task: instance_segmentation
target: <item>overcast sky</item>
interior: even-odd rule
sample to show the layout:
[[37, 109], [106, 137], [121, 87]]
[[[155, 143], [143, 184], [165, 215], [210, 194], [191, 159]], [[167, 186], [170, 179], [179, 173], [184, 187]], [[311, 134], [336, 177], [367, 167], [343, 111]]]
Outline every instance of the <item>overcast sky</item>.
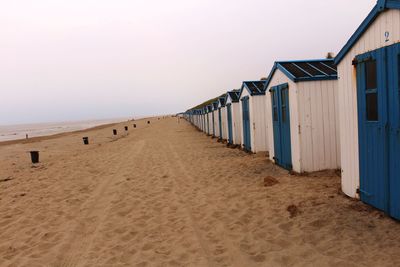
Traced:
[[0, 124], [96, 119], [171, 113], [183, 111], [208, 99], [240, 86], [242, 80], [255, 80], [267, 75], [275, 60], [322, 58], [330, 51], [337, 53], [373, 7], [377, 0], [224, 0], [69, 0], [0, 0]]

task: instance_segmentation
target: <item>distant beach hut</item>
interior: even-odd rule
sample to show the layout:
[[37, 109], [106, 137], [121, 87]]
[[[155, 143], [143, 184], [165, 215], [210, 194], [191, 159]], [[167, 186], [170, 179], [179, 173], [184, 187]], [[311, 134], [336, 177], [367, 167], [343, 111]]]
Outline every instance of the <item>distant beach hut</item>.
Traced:
[[240, 110], [239, 100], [239, 96], [240, 90], [233, 90], [228, 92], [227, 92], [225, 100], [226, 102], [227, 124], [227, 129], [228, 137], [227, 139], [230, 144], [236, 144], [240, 145], [241, 143], [242, 134]]
[[267, 130], [265, 110], [266, 102], [264, 87], [265, 81], [244, 81], [239, 93], [240, 107], [240, 112], [242, 119], [242, 139], [241, 143], [246, 151], [252, 151], [253, 153], [264, 152], [268, 151], [267, 137], [266, 134]]
[[219, 126], [218, 115], [218, 101], [216, 101], [212, 103], [213, 109], [213, 136], [219, 138], [219, 129], [218, 124]]
[[269, 139], [269, 157], [277, 164], [285, 168], [299, 173], [316, 171], [328, 169], [336, 169], [340, 167], [340, 148], [338, 122], [338, 94], [337, 71], [332, 59], [323, 59], [319, 60], [285, 61], [275, 62], [266, 83], [267, 95], [266, 107], [267, 121], [269, 125], [267, 135]]
[[203, 132], [206, 133], [208, 132], [208, 110], [207, 106], [204, 106], [203, 109], [203, 117], [204, 123], [203, 128], [204, 126]]
[[219, 124], [218, 126], [220, 135], [219, 136], [220, 139], [223, 140], [227, 140], [227, 130], [226, 132], [227, 126], [227, 118], [225, 102], [225, 94], [218, 99], [218, 120]]
[[342, 190], [347, 196], [359, 198], [364, 202], [384, 211], [395, 219], [400, 219], [400, 166], [399, 162], [400, 154], [400, 70], [400, 0], [379, 0], [376, 5], [335, 58], [335, 63], [338, 67], [340, 129], [341, 145], [342, 179]]
[[212, 135], [213, 123], [212, 119], [213, 111], [212, 105], [207, 105], [207, 133], [208, 135]]

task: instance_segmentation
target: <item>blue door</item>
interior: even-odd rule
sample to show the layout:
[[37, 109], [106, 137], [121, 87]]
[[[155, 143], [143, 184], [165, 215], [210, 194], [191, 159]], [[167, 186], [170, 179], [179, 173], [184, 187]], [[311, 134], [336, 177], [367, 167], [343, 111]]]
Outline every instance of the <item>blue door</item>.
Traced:
[[244, 97], [242, 100], [242, 111], [243, 127], [243, 131], [244, 149], [247, 151], [251, 151], [251, 137], [250, 133], [251, 133], [250, 125], [250, 121], [249, 102], [249, 97]]
[[360, 177], [360, 186], [359, 193], [362, 201], [384, 211], [393, 217], [400, 219], [400, 172], [399, 165], [400, 143], [399, 72], [399, 64], [400, 52], [399, 45], [388, 46], [356, 57], [357, 67], [357, 92], [358, 110]]
[[219, 136], [220, 134], [219, 138], [222, 139], [222, 121], [221, 108], [218, 109], [219, 126]]
[[291, 171], [292, 167], [291, 142], [290, 125], [289, 100], [289, 91], [288, 84], [283, 84], [271, 88], [271, 94], [273, 122], [274, 149], [275, 156], [274, 157], [275, 163]]
[[232, 121], [232, 109], [231, 104], [227, 104], [226, 109], [227, 107], [227, 113], [228, 129], [228, 140], [229, 144], [233, 144], [233, 140]]
[[388, 85], [389, 95], [388, 99], [390, 100], [388, 113], [390, 118], [389, 139], [389, 186], [389, 196], [390, 201], [389, 206], [389, 212], [392, 217], [400, 219], [400, 77], [400, 45], [398, 44], [388, 48], [388, 76]]

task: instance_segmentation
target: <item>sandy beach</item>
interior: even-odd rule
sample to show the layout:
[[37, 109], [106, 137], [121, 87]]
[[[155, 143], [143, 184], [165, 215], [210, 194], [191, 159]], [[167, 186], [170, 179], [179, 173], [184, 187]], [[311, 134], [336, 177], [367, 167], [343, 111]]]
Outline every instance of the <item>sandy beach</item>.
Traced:
[[[253, 155], [226, 146], [198, 131], [186, 121], [175, 118], [158, 119], [153, 117], [150, 124], [143, 120], [98, 128], [49, 138], [44, 137], [28, 143], [16, 142], [0, 145], [0, 266], [43, 266], [60, 267], [89, 266], [400, 266], [400, 224], [376, 210], [357, 201], [345, 197], [340, 191], [340, 178], [333, 171], [304, 176], [293, 175], [269, 162], [264, 155]], [[28, 152], [39, 149], [41, 163], [32, 166]], [[90, 136], [90, 146], [82, 145], [82, 136]], [[119, 130], [118, 138], [111, 135], [113, 127]], [[124, 125], [129, 126], [129, 135], [123, 132]]]

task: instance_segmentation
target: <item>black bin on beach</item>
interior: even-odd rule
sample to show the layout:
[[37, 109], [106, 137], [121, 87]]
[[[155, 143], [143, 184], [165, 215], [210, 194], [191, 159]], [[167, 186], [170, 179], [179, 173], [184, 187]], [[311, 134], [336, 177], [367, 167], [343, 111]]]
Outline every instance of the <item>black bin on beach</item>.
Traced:
[[125, 128], [125, 131], [128, 131], [128, 126], [123, 127]]
[[147, 121], [148, 124], [150, 124], [150, 121]]
[[113, 135], [117, 135], [117, 130], [115, 129], [113, 129]]
[[136, 128], [136, 124], [133, 124], [133, 127]]
[[39, 163], [39, 151], [30, 151], [31, 161], [33, 164]]
[[89, 143], [89, 138], [87, 137], [83, 137], [83, 141], [84, 145], [88, 145]]

